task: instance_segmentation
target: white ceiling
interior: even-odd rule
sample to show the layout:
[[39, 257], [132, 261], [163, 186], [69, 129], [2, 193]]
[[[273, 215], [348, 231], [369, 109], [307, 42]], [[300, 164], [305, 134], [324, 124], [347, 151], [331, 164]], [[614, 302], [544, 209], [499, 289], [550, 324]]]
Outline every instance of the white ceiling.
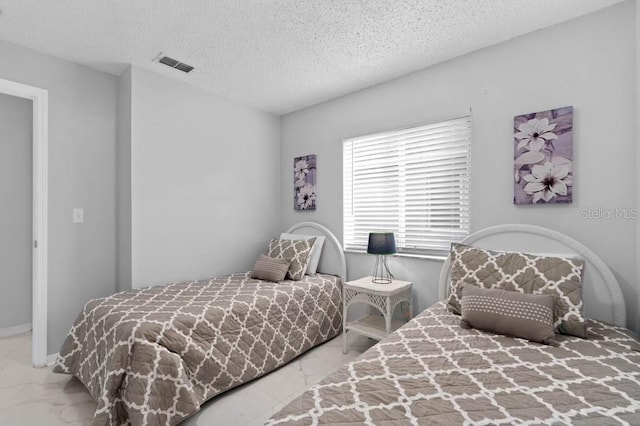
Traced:
[[[616, 3], [621, 0], [258, 0], [0, 0], [0, 38], [118, 75], [130, 63], [211, 91], [228, 98], [278, 114], [282, 114], [376, 84], [419, 69]], [[188, 75], [150, 61], [160, 52], [194, 66], [196, 70]], [[533, 52], [531, 66], [544, 66], [544, 59]]]

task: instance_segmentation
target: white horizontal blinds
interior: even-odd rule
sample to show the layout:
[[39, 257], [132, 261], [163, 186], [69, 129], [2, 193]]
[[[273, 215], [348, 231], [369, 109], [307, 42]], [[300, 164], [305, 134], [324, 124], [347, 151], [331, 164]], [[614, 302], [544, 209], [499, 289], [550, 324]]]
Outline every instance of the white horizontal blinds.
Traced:
[[369, 231], [390, 231], [395, 233], [398, 252], [404, 253], [439, 256], [447, 253], [451, 242], [460, 240], [469, 234], [469, 154], [471, 131], [471, 117], [464, 117], [422, 126], [349, 139], [344, 141], [343, 150], [344, 168], [344, 243], [346, 249], [366, 250]]

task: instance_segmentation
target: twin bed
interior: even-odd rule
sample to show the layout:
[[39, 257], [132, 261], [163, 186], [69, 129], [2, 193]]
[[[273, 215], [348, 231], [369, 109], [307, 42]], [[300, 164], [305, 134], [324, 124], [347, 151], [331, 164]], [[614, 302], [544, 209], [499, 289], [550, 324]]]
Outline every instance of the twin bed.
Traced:
[[[485, 229], [463, 241], [483, 248], [578, 257], [585, 261], [582, 291], [588, 329], [587, 339], [559, 334], [553, 347], [516, 338], [460, 327], [460, 316], [450, 313], [443, 301], [432, 306], [358, 358], [314, 386], [273, 416], [267, 425], [360, 424], [595, 424], [640, 424], [640, 345], [635, 334], [624, 328], [626, 316], [623, 296], [613, 274], [593, 252], [565, 235], [542, 228], [520, 225], [508, 225]], [[300, 280], [275, 283], [251, 279], [249, 273], [120, 293], [88, 302], [70, 332], [56, 364], [56, 370], [78, 376], [98, 403], [94, 424], [175, 424], [197, 411], [204, 401], [283, 365], [305, 351], [341, 333], [341, 278], [346, 278], [346, 264], [337, 239], [323, 226], [307, 222], [291, 227], [290, 233], [303, 228], [323, 232], [336, 250], [323, 264], [335, 263], [338, 276], [325, 274], [308, 275]], [[445, 263], [440, 281], [440, 299], [445, 300], [449, 290], [449, 262]]]
[[553, 346], [530, 342], [523, 339], [460, 327], [461, 317], [450, 312], [445, 303], [449, 293], [450, 261], [445, 262], [439, 282], [440, 302], [425, 310], [404, 326], [362, 355], [308, 390], [273, 416], [266, 425], [366, 424], [370, 425], [545, 424], [602, 425], [624, 424], [640, 425], [640, 345], [636, 335], [624, 327], [626, 319], [625, 306], [619, 286], [610, 270], [593, 252], [574, 240], [560, 233], [539, 227], [520, 225], [506, 225], [486, 229], [470, 236], [463, 243], [495, 250], [556, 255], [584, 260], [583, 297], [587, 331], [586, 339], [568, 335], [557, 335]]
[[182, 282], [118, 293], [111, 296], [92, 300], [86, 304], [69, 332], [53, 371], [75, 375], [84, 384], [97, 404], [93, 424], [173, 425], [194, 414], [205, 401], [225, 391], [261, 376], [285, 364], [311, 348], [338, 335], [342, 326], [341, 277], [346, 277], [346, 264], [343, 252], [336, 238], [327, 228], [314, 223], [304, 222], [289, 229], [288, 234], [305, 229], [307, 233], [324, 234], [331, 246], [322, 254], [336, 267], [323, 269], [324, 263], [321, 259], [320, 268], [336, 275], [319, 273], [277, 283], [251, 278], [250, 272], [191, 282]]

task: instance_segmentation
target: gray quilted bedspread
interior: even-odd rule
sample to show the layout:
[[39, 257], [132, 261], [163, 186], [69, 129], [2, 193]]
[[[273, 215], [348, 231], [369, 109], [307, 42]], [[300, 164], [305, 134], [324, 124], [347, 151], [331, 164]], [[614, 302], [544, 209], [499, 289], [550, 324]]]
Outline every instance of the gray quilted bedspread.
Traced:
[[342, 325], [341, 283], [338, 277], [326, 275], [305, 276], [303, 280], [274, 283], [249, 278], [249, 274], [236, 274], [204, 281], [184, 282], [119, 293], [88, 302], [73, 325], [62, 347], [54, 371], [71, 374], [82, 380], [97, 404], [93, 425], [173, 425], [196, 412], [204, 401], [218, 394], [262, 375], [286, 363], [307, 350], [337, 335]]
[[278, 412], [268, 421], [267, 425], [307, 425], [318, 424], [351, 425], [361, 424], [376, 425], [519, 425], [530, 424], [614, 425], [625, 424], [640, 425], [640, 347], [637, 336], [625, 329], [589, 320], [587, 340], [570, 336], [557, 336], [558, 346], [548, 346], [523, 340], [459, 327], [460, 317], [447, 312], [443, 303], [437, 303], [361, 356], [325, 379]]

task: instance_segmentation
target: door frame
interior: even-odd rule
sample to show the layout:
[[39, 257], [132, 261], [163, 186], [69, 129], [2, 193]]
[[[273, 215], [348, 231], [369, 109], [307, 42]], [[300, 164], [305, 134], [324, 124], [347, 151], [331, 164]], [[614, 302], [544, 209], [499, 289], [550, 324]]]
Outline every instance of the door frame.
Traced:
[[34, 367], [45, 367], [47, 363], [47, 332], [48, 240], [48, 90], [4, 79], [0, 79], [0, 93], [31, 100], [33, 105], [33, 186], [32, 265], [32, 339], [32, 361]]

